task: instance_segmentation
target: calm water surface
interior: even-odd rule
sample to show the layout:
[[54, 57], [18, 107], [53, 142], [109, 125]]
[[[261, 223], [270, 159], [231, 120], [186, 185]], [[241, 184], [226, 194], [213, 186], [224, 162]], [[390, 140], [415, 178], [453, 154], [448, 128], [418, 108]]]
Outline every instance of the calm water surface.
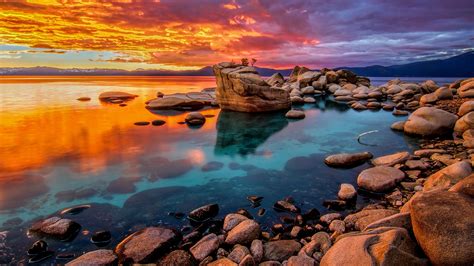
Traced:
[[[97, 249], [88, 240], [92, 232], [101, 229], [112, 230], [113, 242], [106, 248], [111, 248], [128, 233], [149, 225], [165, 224], [180, 227], [188, 224], [187, 219], [179, 220], [169, 216], [168, 212], [187, 212], [199, 206], [210, 203], [220, 203], [221, 215], [245, 207], [264, 225], [269, 225], [280, 216], [270, 208], [274, 201], [292, 195], [302, 209], [316, 208], [326, 213], [321, 201], [335, 198], [340, 184], [346, 182], [355, 184], [357, 174], [368, 165], [348, 170], [330, 169], [322, 163], [325, 156], [332, 153], [366, 151], [379, 155], [416, 148], [415, 141], [389, 129], [393, 122], [405, 119], [384, 111], [370, 111], [358, 112], [329, 99], [317, 98], [317, 104], [305, 104], [306, 119], [298, 121], [290, 121], [284, 118], [284, 113], [260, 114], [247, 114], [221, 111], [217, 109], [202, 110], [203, 114], [212, 115], [201, 128], [192, 128], [177, 123], [184, 120], [184, 113], [153, 113], [145, 109], [145, 101], [154, 98], [157, 91], [168, 93], [195, 91], [215, 86], [214, 77], [1, 77], [0, 86], [0, 230], [0, 244], [5, 241], [17, 260], [24, 259], [26, 247], [38, 239], [34, 236], [27, 236], [27, 227], [36, 219], [54, 214], [67, 207], [82, 204], [92, 204], [91, 208], [71, 218], [82, 224], [82, 232], [74, 241], [66, 243], [47, 240], [51, 247], [58, 252], [79, 252]], [[123, 91], [139, 95], [125, 107], [99, 102], [98, 95], [102, 92], [112, 90]], [[265, 197], [261, 207], [268, 210], [263, 217], [257, 217], [258, 208], [250, 208], [246, 195], [259, 195]], [[159, 127], [150, 126], [140, 127], [132, 124], [137, 121], [151, 121], [155, 119], [166, 120], [166, 125]], [[379, 131], [363, 138], [365, 144], [357, 143], [357, 135], [370, 130]], [[92, 97], [90, 102], [80, 102], [75, 99], [84, 96]], [[358, 205], [364, 204], [370, 200], [359, 196]], [[387, 80], [378, 78], [375, 83], [381, 84]]]

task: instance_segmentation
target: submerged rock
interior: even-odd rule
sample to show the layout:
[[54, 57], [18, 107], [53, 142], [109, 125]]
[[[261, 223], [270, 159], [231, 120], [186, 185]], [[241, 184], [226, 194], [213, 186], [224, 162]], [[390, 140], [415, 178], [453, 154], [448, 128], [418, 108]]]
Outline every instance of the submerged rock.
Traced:
[[138, 97], [138, 95], [136, 95], [124, 92], [114, 91], [107, 91], [109, 92], [104, 92], [99, 95], [99, 100], [103, 101], [107, 101], [120, 100], [129, 100]]
[[43, 235], [61, 240], [68, 240], [75, 236], [81, 228], [79, 224], [69, 219], [65, 219], [58, 217], [52, 217], [47, 219], [34, 223], [30, 229], [30, 232], [36, 233], [42, 235]]
[[208, 220], [216, 216], [219, 212], [219, 208], [218, 204], [210, 204], [198, 208], [190, 212], [188, 216], [189, 219], [195, 222], [203, 222]]
[[32, 256], [40, 254], [45, 252], [48, 250], [48, 246], [46, 242], [42, 240], [37, 240], [39, 241], [34, 242], [32, 246], [28, 249], [27, 254], [27, 255]]
[[346, 153], [331, 155], [327, 157], [326, 157], [324, 162], [328, 165], [334, 167], [349, 167], [356, 166], [362, 164], [373, 157], [373, 155], [369, 152], [362, 152], [358, 153]]
[[230, 110], [244, 112], [263, 112], [289, 109], [291, 104], [288, 92], [277, 87], [272, 87], [261, 78], [254, 67], [244, 66], [231, 63], [220, 63], [213, 66], [213, 70], [217, 81], [217, 87], [216, 91], [217, 101], [223, 110]]
[[394, 122], [391, 126], [391, 129], [397, 131], [404, 131], [404, 126], [406, 122], [404, 121], [396, 121], [398, 122]]

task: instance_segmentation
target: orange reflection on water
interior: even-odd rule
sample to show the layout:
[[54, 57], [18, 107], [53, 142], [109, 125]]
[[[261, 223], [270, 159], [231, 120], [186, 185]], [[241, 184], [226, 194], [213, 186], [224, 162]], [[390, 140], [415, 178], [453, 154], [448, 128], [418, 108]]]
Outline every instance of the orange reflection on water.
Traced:
[[[203, 88], [215, 86], [213, 78], [205, 77], [32, 77], [7, 77], [0, 80], [0, 159], [0, 177], [31, 169], [46, 168], [54, 163], [60, 163], [64, 161], [73, 162], [73, 170], [77, 172], [95, 172], [103, 170], [109, 164], [122, 161], [132, 164], [138, 160], [138, 156], [151, 145], [160, 150], [172, 150], [170, 142], [179, 138], [184, 131], [191, 130], [177, 122], [184, 121], [185, 114], [166, 116], [151, 113], [145, 107], [145, 101], [155, 97], [157, 90], [166, 93], [197, 91]], [[99, 93], [110, 90], [118, 90], [140, 95], [136, 99], [128, 102], [126, 107], [98, 102]], [[214, 130], [219, 109], [201, 110], [204, 115], [213, 115], [199, 130], [200, 132]], [[156, 119], [166, 120], [166, 124], [160, 127], [150, 126], [134, 126], [135, 121], [151, 121]], [[85, 96], [93, 98], [90, 102], [80, 102], [75, 99]]]

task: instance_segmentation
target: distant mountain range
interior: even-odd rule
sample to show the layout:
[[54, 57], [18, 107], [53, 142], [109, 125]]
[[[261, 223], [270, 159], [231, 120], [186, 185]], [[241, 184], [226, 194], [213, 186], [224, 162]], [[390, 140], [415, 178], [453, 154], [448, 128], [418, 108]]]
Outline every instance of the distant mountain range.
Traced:
[[[364, 67], [340, 67], [335, 69], [347, 69], [352, 71], [361, 76], [380, 77], [470, 77], [474, 76], [474, 50], [460, 55], [445, 59], [418, 62], [400, 65], [385, 66], [375, 65]], [[208, 66], [197, 70], [186, 70], [182, 71], [164, 70], [136, 70], [130, 71], [118, 69], [79, 69], [75, 68], [69, 69], [64, 69], [48, 67], [14, 68], [0, 68], [0, 75], [16, 76], [21, 75], [29, 75], [74, 76], [117, 76], [121, 75], [126, 76], [213, 76], [212, 67]], [[260, 68], [256, 68], [262, 76], [269, 76], [276, 72], [278, 72], [287, 77], [291, 73], [291, 69], [282, 69]]]

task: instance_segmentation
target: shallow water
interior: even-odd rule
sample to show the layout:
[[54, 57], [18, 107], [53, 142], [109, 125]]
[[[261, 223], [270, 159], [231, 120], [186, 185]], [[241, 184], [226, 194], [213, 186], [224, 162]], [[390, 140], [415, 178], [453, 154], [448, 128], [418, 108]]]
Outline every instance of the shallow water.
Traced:
[[[284, 113], [250, 114], [222, 112], [218, 109], [201, 110], [203, 114], [210, 115], [202, 128], [193, 128], [177, 123], [184, 120], [184, 113], [153, 113], [145, 109], [145, 101], [155, 97], [157, 90], [166, 93], [196, 91], [216, 85], [212, 77], [2, 77], [0, 86], [0, 231], [7, 231], [7, 245], [18, 260], [22, 259], [27, 246], [38, 239], [34, 236], [27, 236], [26, 230], [33, 220], [56, 213], [64, 208], [80, 204], [92, 204], [92, 208], [72, 217], [82, 225], [82, 232], [73, 242], [66, 243], [47, 240], [51, 247], [58, 252], [78, 252], [97, 249], [88, 240], [91, 232], [101, 229], [111, 230], [114, 241], [106, 248], [111, 248], [128, 233], [149, 225], [166, 224], [180, 227], [188, 224], [187, 219], [179, 220], [169, 216], [168, 212], [188, 212], [195, 208], [208, 203], [219, 203], [221, 210], [220, 215], [246, 207], [263, 225], [270, 225], [281, 215], [270, 208], [275, 201], [291, 195], [304, 211], [314, 207], [326, 213], [321, 201], [335, 198], [340, 184], [346, 182], [355, 184], [357, 174], [368, 165], [346, 170], [335, 170], [324, 165], [323, 160], [327, 154], [345, 152], [370, 151], [376, 156], [416, 148], [416, 141], [389, 129], [393, 122], [406, 119], [384, 111], [370, 111], [358, 112], [329, 99], [317, 98], [317, 104], [305, 104], [306, 119], [298, 121], [290, 121], [284, 118]], [[125, 107], [99, 102], [98, 95], [102, 92], [112, 90], [123, 91], [139, 95]], [[265, 197], [260, 208], [251, 208], [246, 195], [257, 195]], [[162, 126], [134, 126], [134, 122], [163, 119], [167, 123]], [[363, 144], [357, 142], [358, 134], [372, 130], [379, 131], [363, 137]], [[92, 97], [90, 102], [80, 102], [75, 99], [84, 96]], [[264, 207], [267, 211], [263, 217], [256, 216], [258, 209]], [[364, 204], [370, 200], [359, 196], [358, 205]], [[378, 78], [378, 84], [386, 82]]]

